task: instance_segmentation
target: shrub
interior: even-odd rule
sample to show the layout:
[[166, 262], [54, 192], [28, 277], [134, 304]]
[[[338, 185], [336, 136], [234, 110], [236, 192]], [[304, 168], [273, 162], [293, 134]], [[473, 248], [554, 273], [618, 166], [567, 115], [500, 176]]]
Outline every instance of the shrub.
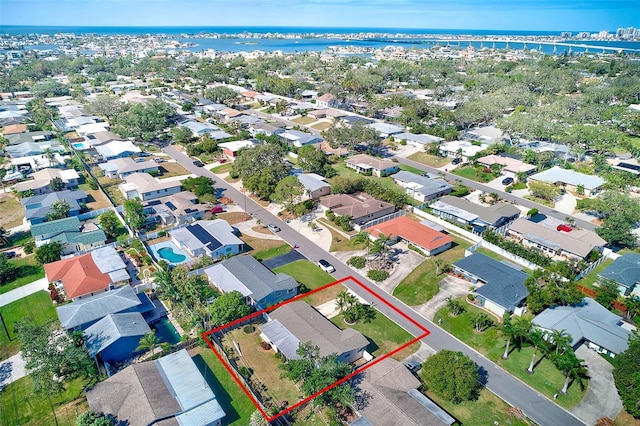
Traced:
[[335, 212], [334, 214], [331, 210], [327, 210], [325, 213], [326, 217], [331, 221], [334, 221], [336, 217]]
[[243, 329], [244, 332], [248, 334], [250, 334], [254, 332], [255, 331], [255, 327], [252, 325], [246, 325]]
[[93, 178], [89, 180], [89, 185], [92, 190], [97, 190], [98, 188], [98, 182]]
[[158, 237], [165, 237], [167, 235], [167, 231], [163, 231], [165, 230], [161, 231], [158, 233]]
[[366, 262], [365, 258], [361, 256], [354, 256], [350, 258], [349, 258], [347, 262], [348, 265], [353, 267], [357, 269], [361, 269], [365, 266]]
[[389, 277], [389, 273], [387, 271], [381, 270], [377, 270], [373, 269], [369, 271], [368, 270], [367, 277], [375, 282], [379, 282], [383, 281]]
[[23, 246], [23, 248], [26, 254], [30, 254], [34, 252], [35, 248], [35, 242], [33, 238], [30, 238]]
[[412, 250], [425, 257], [427, 257], [427, 254], [419, 248], [412, 244], [408, 244], [408, 248], [411, 250]]

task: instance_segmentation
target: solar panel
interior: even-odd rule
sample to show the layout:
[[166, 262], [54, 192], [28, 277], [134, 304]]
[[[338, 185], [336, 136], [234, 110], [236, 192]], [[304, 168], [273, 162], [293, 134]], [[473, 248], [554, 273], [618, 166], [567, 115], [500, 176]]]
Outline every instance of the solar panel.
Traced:
[[172, 202], [168, 201], [165, 204], [173, 211], [175, 211], [177, 208]]
[[222, 246], [222, 244], [198, 224], [194, 224], [196, 225], [191, 225], [186, 228], [202, 243], [207, 246], [208, 249], [212, 251]]

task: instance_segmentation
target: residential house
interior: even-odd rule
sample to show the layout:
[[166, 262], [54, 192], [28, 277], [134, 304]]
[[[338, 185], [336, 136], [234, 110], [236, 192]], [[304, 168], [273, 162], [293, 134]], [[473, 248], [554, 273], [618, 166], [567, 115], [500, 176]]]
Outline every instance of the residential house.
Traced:
[[610, 265], [599, 274], [600, 279], [609, 279], [613, 280], [618, 284], [618, 288], [620, 295], [624, 296], [640, 298], [640, 254], [636, 253], [626, 253], [619, 257]]
[[354, 124], [358, 122], [362, 123], [366, 125], [374, 123], [374, 120], [365, 117], [354, 115], [347, 115], [340, 117], [341, 123], [342, 123], [348, 127], [350, 127]]
[[519, 148], [520, 147], [524, 149], [529, 149], [538, 154], [545, 153], [549, 152], [553, 154], [555, 158], [567, 160], [569, 159], [576, 158], [570, 153], [570, 149], [568, 145], [542, 141], [526, 141], [519, 144]]
[[497, 155], [489, 155], [477, 159], [476, 162], [490, 168], [495, 164], [500, 165], [502, 174], [508, 177], [515, 178], [517, 177], [518, 173], [524, 173], [528, 175], [532, 173], [536, 170], [536, 166], [524, 162], [514, 158]]
[[393, 124], [381, 122], [375, 122], [367, 125], [372, 128], [379, 134], [381, 138], [387, 138], [391, 136], [399, 134], [403, 132], [403, 128], [399, 126]]
[[466, 132], [465, 131], [464, 137], [469, 140], [474, 140], [482, 142], [490, 145], [499, 143], [508, 142], [508, 135], [500, 129], [495, 126], [485, 126], [483, 127], [477, 127]]
[[66, 201], [70, 207], [68, 214], [70, 216], [78, 216], [82, 208], [81, 205], [87, 202], [87, 196], [85, 192], [80, 190], [65, 190], [22, 198], [20, 201], [25, 208], [25, 218], [31, 225], [41, 223], [47, 219], [47, 215], [52, 211], [52, 205], [59, 201]]
[[128, 156], [124, 158], [119, 158], [102, 163], [98, 165], [104, 173], [104, 175], [112, 179], [116, 178], [123, 179], [127, 176], [137, 173], [159, 173], [158, 164], [154, 161], [150, 160], [146, 161], [136, 161]]
[[385, 358], [365, 370], [358, 376], [355, 409], [360, 418], [350, 423], [350, 426], [387, 426], [391, 425], [414, 426], [450, 426], [457, 421], [434, 402], [418, 390], [423, 384], [403, 364], [392, 358]]
[[[52, 140], [36, 142], [26, 142], [15, 145], [9, 145], [5, 146], [4, 151], [13, 159], [25, 157], [38, 156], [42, 156], [47, 149], [59, 154], [63, 154], [67, 152], [64, 146], [60, 144], [58, 140], [52, 139]], [[46, 167], [50, 163], [45, 157], [45, 161], [41, 162], [41, 165]]]
[[222, 150], [223, 154], [227, 156], [228, 158], [233, 159], [237, 157], [240, 150], [244, 148], [251, 148], [255, 146], [255, 143], [249, 140], [243, 140], [239, 141], [234, 141], [221, 143], [218, 145]]
[[14, 124], [10, 125], [4, 126], [2, 128], [2, 134], [5, 138], [8, 135], [23, 133], [27, 132], [27, 125], [25, 124]]
[[312, 100], [316, 99], [318, 95], [317, 91], [313, 90], [311, 90], [305, 89], [307, 90], [303, 90], [300, 95], [301, 97], [301, 99], [309, 101]]
[[146, 294], [142, 292], [136, 294], [131, 286], [125, 285], [110, 291], [99, 293], [92, 296], [88, 296], [60, 306], [56, 307], [56, 311], [62, 327], [66, 330], [84, 330], [109, 314], [136, 312], [144, 314], [153, 310], [155, 306]]
[[189, 121], [180, 125], [192, 131], [194, 137], [199, 137], [204, 135], [204, 134], [216, 132], [221, 131], [219, 127], [214, 125], [210, 123], [194, 121]]
[[555, 331], [562, 331], [571, 337], [570, 345], [575, 349], [583, 344], [599, 353], [614, 357], [628, 348], [628, 340], [632, 333], [629, 329], [625, 327], [621, 317], [613, 313], [589, 297], [585, 297], [581, 303], [567, 306], [555, 306], [544, 310], [533, 319], [533, 325], [549, 334]]
[[257, 136], [258, 134], [262, 134], [266, 136], [277, 135], [285, 131], [285, 129], [272, 124], [266, 123], [262, 121], [250, 125], [248, 128], [249, 131], [252, 136]]
[[325, 108], [323, 109], [318, 109], [311, 111], [306, 114], [309, 116], [318, 119], [326, 118], [330, 119], [343, 117], [347, 115], [345, 112], [337, 109], [329, 108]]
[[323, 141], [323, 138], [319, 136], [295, 130], [287, 130], [283, 132], [278, 134], [279, 137], [283, 142], [291, 144], [298, 148], [307, 145], [311, 144], [320, 143]]
[[564, 230], [560, 230], [556, 227], [545, 225], [544, 222], [539, 223], [523, 218], [519, 218], [510, 224], [508, 230], [508, 235], [517, 240], [525, 246], [535, 248], [551, 256], [560, 256], [572, 260], [584, 260], [594, 251], [601, 252], [607, 242], [591, 230], [562, 227], [560, 229], [570, 229], [570, 231]]
[[120, 142], [124, 140], [116, 134], [109, 131], [102, 131], [91, 134], [85, 135], [84, 140], [91, 146], [97, 146], [105, 144], [116, 141]]
[[31, 226], [31, 234], [34, 238], [36, 248], [51, 242], [59, 242], [62, 246], [61, 256], [67, 255], [99, 247], [106, 243], [107, 237], [103, 230], [99, 228], [93, 223], [82, 225], [77, 216], [72, 216], [67, 218], [35, 224]]
[[95, 147], [95, 149], [100, 157], [105, 161], [113, 160], [119, 158], [130, 157], [136, 154], [141, 153], [141, 149], [136, 146], [130, 141], [117, 141], [111, 141]]
[[454, 141], [441, 143], [438, 148], [440, 155], [454, 159], [458, 159], [463, 162], [468, 162], [470, 158], [474, 156], [488, 148], [488, 144], [479, 143], [475, 143], [467, 141], [462, 141]]
[[320, 205], [336, 214], [340, 216], [348, 216], [352, 217], [352, 222], [361, 225], [371, 221], [395, 212], [395, 205], [376, 199], [365, 193], [359, 193], [357, 194], [338, 194], [328, 195], [320, 198]]
[[317, 97], [316, 101], [316, 105], [320, 108], [328, 108], [335, 107], [338, 105], [337, 98], [333, 95], [329, 93], [327, 93]]
[[184, 349], [155, 360], [132, 364], [88, 390], [86, 394], [88, 403], [91, 410], [114, 417], [120, 423], [133, 426], [157, 424], [166, 425], [180, 425], [221, 426], [225, 413], [208, 383], [186, 350]]
[[144, 202], [150, 200], [163, 197], [180, 192], [182, 189], [179, 181], [165, 179], [165, 180], [156, 179], [147, 173], [133, 173], [124, 178], [125, 182], [117, 186], [127, 200], [137, 198]]
[[465, 199], [447, 195], [442, 197], [430, 205], [432, 213], [450, 221], [456, 223], [466, 226], [471, 226], [475, 232], [481, 233], [488, 229], [495, 229], [507, 224], [520, 216], [520, 210], [515, 206], [508, 203], [500, 202], [487, 207], [473, 203]]
[[57, 178], [61, 180], [63, 184], [63, 189], [71, 190], [77, 188], [79, 183], [79, 174], [73, 169], [69, 169], [63, 170], [51, 168], [47, 168], [35, 172], [33, 175], [33, 180], [16, 183], [15, 188], [17, 192], [33, 191], [34, 195], [39, 195], [50, 192], [52, 191], [50, 186], [51, 180]]
[[144, 214], [149, 218], [153, 218], [164, 225], [174, 224], [179, 225], [196, 221], [204, 218], [207, 210], [206, 206], [198, 203], [198, 198], [192, 193], [188, 191], [182, 191], [169, 196], [151, 200], [145, 203]]
[[7, 146], [8, 145], [16, 145], [21, 144], [27, 142], [40, 142], [49, 140], [54, 139], [54, 133], [51, 131], [32, 131], [34, 132], [19, 133], [6, 135], [5, 138], [8, 142]]
[[245, 115], [245, 113], [232, 108], [227, 107], [219, 111], [217, 111], [217, 116], [223, 120], [224, 122], [229, 123], [232, 118], [235, 118], [240, 116]]
[[82, 136], [86, 136], [86, 135], [109, 131], [109, 123], [105, 122], [95, 122], [93, 123], [89, 123], [80, 125], [75, 129], [78, 134]]
[[542, 182], [551, 184], [562, 187], [573, 192], [579, 193], [578, 188], [582, 187], [585, 196], [592, 196], [598, 193], [604, 185], [605, 180], [597, 176], [588, 175], [572, 170], [565, 169], [555, 166], [554, 167], [530, 176], [528, 182]]
[[355, 362], [362, 357], [369, 342], [360, 332], [350, 328], [340, 329], [314, 308], [303, 301], [294, 301], [280, 306], [268, 314], [269, 321], [259, 327], [262, 339], [270, 344], [276, 351], [281, 353], [288, 360], [293, 360], [301, 358], [296, 352], [300, 344], [309, 342], [319, 348], [319, 356], [324, 357], [336, 354], [338, 361], [349, 363]]
[[419, 147], [422, 147], [429, 144], [437, 143], [441, 143], [445, 139], [427, 134], [416, 134], [405, 132], [399, 134], [394, 135], [395, 141], [406, 141], [408, 144]]
[[524, 302], [530, 293], [524, 283], [529, 276], [510, 263], [498, 261], [480, 253], [475, 253], [453, 263], [454, 273], [462, 275], [474, 284], [480, 286], [473, 291], [479, 301], [481, 306], [500, 317], [504, 316], [508, 311], [518, 315], [522, 315], [525, 311], [526, 307]]
[[346, 157], [350, 154], [348, 148], [340, 146], [333, 148], [328, 142], [324, 141], [314, 146], [323, 152], [328, 155], [335, 155], [341, 157]]
[[310, 199], [315, 200], [319, 198], [330, 194], [330, 185], [327, 183], [325, 178], [321, 176], [314, 173], [300, 173], [295, 175], [304, 187], [304, 196]]
[[419, 175], [408, 171], [400, 170], [400, 171], [392, 175], [394, 182], [404, 188], [407, 194], [413, 198], [423, 203], [430, 200], [450, 194], [453, 188], [444, 179], [438, 178], [431, 178], [428, 176]]
[[214, 259], [224, 256], [229, 256], [238, 254], [242, 252], [245, 243], [236, 236], [232, 227], [225, 221], [221, 219], [214, 220], [199, 220], [190, 225], [169, 231], [172, 242], [179, 248], [186, 250], [193, 257], [197, 257], [207, 255]]
[[398, 164], [392, 161], [378, 158], [365, 154], [360, 154], [349, 157], [346, 161], [346, 167], [353, 169], [358, 173], [370, 174], [378, 177], [382, 177], [397, 172], [399, 169]]
[[104, 362], [112, 363], [125, 361], [133, 356], [137, 353], [136, 349], [142, 337], [152, 331], [140, 312], [131, 312], [129, 313], [121, 313], [109, 314], [84, 330], [85, 343], [89, 354], [93, 359], [98, 357]]
[[64, 259], [44, 265], [45, 273], [48, 281], [64, 288], [66, 296], [71, 299], [81, 298], [104, 292], [117, 285], [127, 283], [131, 280], [125, 264], [118, 252], [110, 245], [84, 254]]
[[[11, 166], [16, 169], [29, 172], [30, 171], [36, 171], [50, 167], [59, 168], [65, 167], [65, 158], [59, 152], [55, 152], [53, 157], [49, 157], [43, 154], [33, 155], [22, 157], [17, 157], [11, 158]], [[64, 152], [61, 149], [60, 152]]]
[[238, 291], [244, 296], [248, 305], [255, 306], [259, 309], [265, 309], [296, 296], [299, 284], [291, 276], [281, 273], [275, 274], [252, 256], [245, 255], [229, 258], [204, 270], [207, 275], [211, 284], [223, 293]]
[[449, 249], [453, 243], [453, 238], [405, 216], [403, 216], [387, 221], [383, 222], [366, 229], [369, 234], [376, 239], [382, 235], [388, 236], [394, 240], [401, 240], [408, 244], [412, 244], [421, 250], [428, 256], [433, 256]]

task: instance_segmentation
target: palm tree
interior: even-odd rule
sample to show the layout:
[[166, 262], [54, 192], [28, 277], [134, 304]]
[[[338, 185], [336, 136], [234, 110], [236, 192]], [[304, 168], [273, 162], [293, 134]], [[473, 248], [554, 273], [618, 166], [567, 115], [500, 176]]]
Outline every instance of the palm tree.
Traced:
[[48, 161], [49, 165], [49, 167], [53, 167], [54, 166], [55, 158], [55, 153], [51, 147], [44, 149], [43, 153], [43, 157]]
[[159, 339], [155, 334], [155, 329], [141, 337], [138, 345], [134, 351], [151, 351], [152, 356], [156, 348], [160, 345]]
[[440, 272], [440, 268], [441, 268], [444, 262], [443, 262], [442, 258], [436, 257], [434, 258], [434, 262], [436, 269], [436, 276], [438, 276]]
[[542, 349], [544, 352], [547, 346], [547, 343], [545, 339], [545, 334], [539, 329], [535, 328], [530, 331], [527, 337], [530, 343], [534, 346], [534, 350], [530, 364], [526, 371], [533, 375], [533, 369], [536, 361], [536, 357], [538, 350]]
[[562, 394], [566, 394], [571, 380], [576, 379], [580, 380], [581, 386], [583, 386], [581, 379], [587, 377], [587, 370], [583, 363], [584, 360], [578, 359], [573, 351], [574, 350], [568, 350], [559, 355], [554, 357], [554, 362], [557, 368], [562, 371], [565, 376], [565, 381], [561, 391]]
[[627, 314], [626, 312], [627, 317], [629, 320], [633, 320], [635, 316], [640, 315], [640, 299], [639, 299], [635, 297], [630, 297], [624, 300], [624, 305], [627, 309]]
[[336, 304], [339, 309], [343, 313], [353, 307], [357, 302], [357, 298], [351, 293], [345, 290], [338, 293], [337, 298]]
[[558, 355], [561, 351], [566, 353], [566, 349], [572, 339], [570, 335], [566, 333], [566, 330], [554, 330], [549, 334], [547, 336], [547, 340], [553, 345], [555, 354]]
[[367, 258], [369, 255], [369, 250], [371, 243], [370, 234], [365, 231], [361, 231], [354, 237], [353, 241], [357, 244], [361, 244], [362, 243], [364, 244], [366, 249], [367, 249]]
[[505, 351], [502, 356], [503, 359], [508, 359], [509, 355], [510, 342], [519, 342], [520, 339], [528, 333], [531, 327], [531, 321], [520, 317], [512, 319], [510, 314], [506, 314], [503, 320], [502, 331], [507, 336], [507, 340], [505, 348]]

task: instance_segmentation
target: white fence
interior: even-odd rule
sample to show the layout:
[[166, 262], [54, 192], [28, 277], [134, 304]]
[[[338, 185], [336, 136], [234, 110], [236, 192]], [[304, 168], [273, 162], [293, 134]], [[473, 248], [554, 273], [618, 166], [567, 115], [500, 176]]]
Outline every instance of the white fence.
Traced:
[[525, 259], [521, 257], [509, 252], [498, 246], [488, 242], [484, 240], [480, 240], [475, 244], [471, 247], [465, 250], [465, 256], [469, 256], [479, 248], [483, 247], [502, 256], [503, 257], [520, 265], [532, 270], [536, 270], [542, 267]]
[[466, 230], [438, 217], [431, 214], [418, 209], [413, 209], [413, 213], [418, 216], [433, 222], [442, 226], [450, 231], [460, 235], [470, 241], [477, 242], [482, 240], [481, 236], [475, 234]]
[[390, 214], [389, 214], [377, 219], [372, 220], [363, 224], [355, 224], [354, 227], [355, 230], [360, 231], [367, 228], [378, 225], [379, 224], [406, 215], [407, 211], [403, 209]]

